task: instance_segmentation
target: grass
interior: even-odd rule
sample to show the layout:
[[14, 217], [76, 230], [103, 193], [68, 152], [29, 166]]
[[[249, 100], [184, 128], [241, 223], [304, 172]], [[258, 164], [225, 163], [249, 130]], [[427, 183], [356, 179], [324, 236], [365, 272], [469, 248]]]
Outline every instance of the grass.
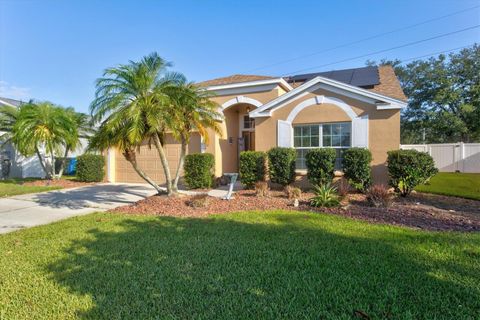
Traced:
[[427, 232], [391, 226], [375, 225], [331, 215], [278, 211], [218, 215], [203, 219], [142, 216], [98, 213], [0, 236], [0, 319], [71, 319], [75, 318], [102, 319], [159, 319], [234, 319], [254, 318], [269, 319], [349, 319], [364, 314], [373, 319], [477, 319], [480, 311], [480, 234]]
[[430, 180], [429, 184], [418, 186], [415, 190], [422, 192], [438, 194], [450, 196], [454, 196], [476, 200], [480, 200], [480, 173], [449, 173], [443, 172], [437, 174]]
[[22, 182], [27, 181], [32, 181], [32, 179], [10, 179], [6, 180], [0, 180], [0, 198], [5, 197], [23, 194], [41, 192], [59, 189], [62, 187], [56, 186], [31, 186], [23, 185]]

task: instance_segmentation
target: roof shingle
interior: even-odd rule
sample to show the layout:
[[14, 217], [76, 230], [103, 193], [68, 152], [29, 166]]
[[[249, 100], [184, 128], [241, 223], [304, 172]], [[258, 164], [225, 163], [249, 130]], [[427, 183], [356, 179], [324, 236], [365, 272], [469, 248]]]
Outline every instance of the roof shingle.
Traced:
[[380, 80], [379, 84], [368, 90], [391, 97], [397, 99], [404, 101], [407, 101], [407, 97], [405, 95], [398, 79], [396, 75], [392, 66], [388, 65], [378, 66], [378, 71]]
[[275, 77], [268, 76], [252, 75], [247, 75], [235, 74], [237, 75], [233, 75], [225, 77], [218, 78], [201, 82], [198, 83], [198, 85], [204, 87], [208, 86], [223, 85], [228, 84], [245, 82], [262, 80], [275, 79]]
[[[399, 81], [395, 74], [394, 69], [389, 65], [384, 66], [374, 67], [368, 67], [358, 68], [358, 70], [364, 71], [368, 71], [372, 68], [376, 68], [378, 73], [378, 82], [372, 82], [372, 85], [365, 86], [359, 85], [361, 87], [367, 90], [381, 94], [386, 96], [404, 101], [408, 100], [402, 89]], [[232, 76], [222, 77], [197, 83], [198, 85], [203, 87], [229, 84], [272, 79], [276, 77], [256, 75], [243, 75], [237, 74]], [[338, 70], [334, 72], [327, 72], [289, 77], [284, 80], [288, 81], [294, 88], [311, 79], [304, 76], [315, 76], [320, 75], [327, 78], [331, 78], [328, 74], [332, 74], [332, 79], [350, 84], [354, 84], [337, 79], [342, 70]], [[347, 69], [348, 72], [354, 74], [355, 69]], [[299, 77], [298, 81], [290, 81], [297, 78], [294, 77]]]

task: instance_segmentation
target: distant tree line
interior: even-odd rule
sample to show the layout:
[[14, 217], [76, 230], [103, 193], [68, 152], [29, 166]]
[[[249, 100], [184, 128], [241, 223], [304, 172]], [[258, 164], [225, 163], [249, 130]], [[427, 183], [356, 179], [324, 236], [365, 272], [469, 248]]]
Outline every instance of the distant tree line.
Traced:
[[401, 120], [401, 144], [465, 142], [480, 142], [480, 46], [476, 44], [457, 52], [446, 55], [440, 55], [423, 60], [415, 60], [406, 64], [398, 60], [367, 61], [367, 65], [384, 65], [388, 64], [393, 66], [408, 99], [408, 107], [402, 111]]

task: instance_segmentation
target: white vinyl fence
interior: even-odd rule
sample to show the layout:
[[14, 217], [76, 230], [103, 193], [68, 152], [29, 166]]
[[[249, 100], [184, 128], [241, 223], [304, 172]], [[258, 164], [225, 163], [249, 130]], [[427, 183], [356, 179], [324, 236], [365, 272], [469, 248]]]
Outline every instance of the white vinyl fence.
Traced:
[[403, 145], [400, 146], [401, 149], [413, 149], [415, 150], [429, 153], [433, 158], [437, 167], [440, 172], [455, 172], [480, 173], [480, 143], [449, 143], [447, 144]]

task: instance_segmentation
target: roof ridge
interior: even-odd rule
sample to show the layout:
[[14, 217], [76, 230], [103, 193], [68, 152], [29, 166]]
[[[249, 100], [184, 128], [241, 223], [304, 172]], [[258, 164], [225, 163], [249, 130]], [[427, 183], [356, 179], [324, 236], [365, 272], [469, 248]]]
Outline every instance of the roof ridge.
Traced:
[[199, 82], [197, 84], [201, 86], [205, 86], [220, 85], [236, 83], [247, 82], [252, 81], [272, 79], [278, 78], [278, 77], [258, 75], [237, 74], [233, 74], [233, 75], [226, 76], [212, 79]]

